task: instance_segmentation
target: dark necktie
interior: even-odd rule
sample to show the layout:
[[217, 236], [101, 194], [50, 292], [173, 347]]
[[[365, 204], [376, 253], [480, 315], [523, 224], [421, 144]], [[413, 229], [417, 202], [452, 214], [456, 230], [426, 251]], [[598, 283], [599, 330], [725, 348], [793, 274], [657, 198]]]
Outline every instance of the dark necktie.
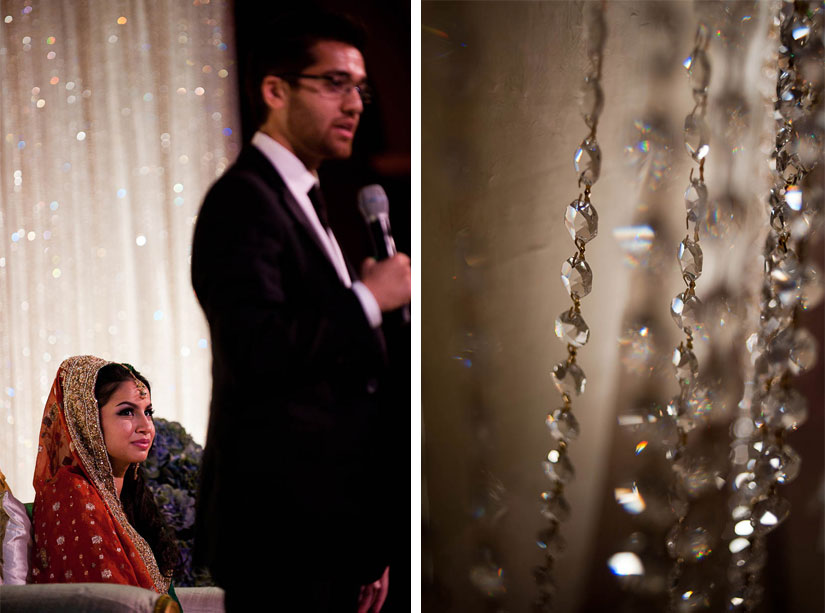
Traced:
[[329, 227], [326, 205], [318, 184], [317, 183], [309, 190], [308, 195], [310, 200], [321, 224], [324, 229], [328, 231]]

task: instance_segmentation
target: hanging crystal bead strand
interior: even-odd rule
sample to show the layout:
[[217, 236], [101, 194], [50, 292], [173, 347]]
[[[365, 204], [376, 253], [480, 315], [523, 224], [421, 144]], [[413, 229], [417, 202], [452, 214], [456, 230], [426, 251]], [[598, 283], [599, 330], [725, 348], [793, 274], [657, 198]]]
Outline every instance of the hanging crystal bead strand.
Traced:
[[690, 396], [697, 383], [699, 364], [694, 352], [694, 330], [700, 325], [702, 304], [695, 292], [696, 282], [702, 273], [703, 256], [699, 241], [699, 224], [705, 217], [708, 195], [704, 174], [705, 161], [709, 151], [708, 130], [706, 120], [708, 87], [710, 80], [711, 68], [707, 53], [709, 38], [707, 25], [700, 22], [697, 29], [694, 49], [683, 65], [687, 68], [695, 106], [685, 120], [684, 137], [686, 150], [699, 167], [691, 169], [685, 196], [687, 233], [677, 248], [677, 259], [686, 288], [672, 300], [670, 310], [674, 323], [685, 333], [685, 338], [674, 351], [672, 360], [681, 392], [668, 403], [667, 412], [676, 425], [677, 442], [666, 454], [676, 478], [675, 487], [671, 493], [672, 507], [677, 517], [666, 538], [666, 548], [673, 561], [669, 578], [669, 609], [674, 611], [703, 609], [709, 595], [698, 585], [682, 586], [682, 579], [686, 562], [699, 563], [709, 550], [706, 543], [698, 542], [708, 531], [690, 526], [687, 520], [689, 505], [686, 488], [681, 485], [682, 463], [688, 460], [685, 456], [688, 434], [696, 425], [690, 406]]
[[540, 497], [540, 511], [547, 523], [537, 536], [537, 543], [544, 556], [543, 563], [533, 571], [539, 593], [533, 608], [537, 613], [551, 611], [555, 589], [552, 577], [554, 561], [566, 546], [559, 525], [570, 516], [570, 507], [564, 495], [564, 487], [575, 475], [568, 453], [568, 444], [579, 435], [579, 425], [572, 411], [572, 398], [583, 393], [586, 381], [584, 373], [576, 361], [577, 350], [588, 342], [591, 333], [581, 313], [581, 301], [592, 289], [593, 273], [585, 257], [585, 245], [597, 236], [598, 228], [598, 215], [590, 200], [591, 188], [600, 177], [601, 153], [596, 137], [597, 125], [603, 106], [601, 80], [603, 53], [606, 36], [604, 13], [605, 6], [603, 2], [584, 4], [584, 34], [588, 64], [581, 89], [580, 108], [588, 133], [575, 153], [574, 162], [579, 187], [584, 186], [583, 193], [565, 208], [564, 223], [577, 249], [561, 266], [561, 280], [572, 301], [571, 307], [560, 314], [555, 321], [555, 334], [567, 347], [568, 357], [553, 368], [552, 379], [562, 398], [562, 406], [547, 414], [546, 423], [553, 441], [553, 447], [546, 456], [543, 467], [550, 484]]
[[732, 535], [728, 545], [731, 555], [727, 609], [736, 612], [755, 611], [762, 598], [761, 572], [766, 562], [765, 536], [787, 519], [791, 504], [779, 494], [779, 487], [793, 480], [800, 471], [800, 457], [784, 438], [805, 422], [808, 413], [806, 399], [793, 388], [792, 377], [815, 366], [817, 349], [813, 334], [798, 325], [800, 311], [816, 307], [822, 297], [821, 272], [814, 263], [804, 260], [810, 229], [818, 225], [822, 207], [821, 174], [823, 127], [816, 119], [823, 113], [823, 25], [825, 10], [820, 2], [784, 2], [778, 14], [779, 40], [775, 107], [776, 141], [772, 155], [773, 185], [768, 196], [770, 230], [764, 248], [764, 272], [759, 329], [748, 341], [754, 371], [744, 406], [751, 411], [734, 422], [732, 434], [733, 493], [730, 500]]

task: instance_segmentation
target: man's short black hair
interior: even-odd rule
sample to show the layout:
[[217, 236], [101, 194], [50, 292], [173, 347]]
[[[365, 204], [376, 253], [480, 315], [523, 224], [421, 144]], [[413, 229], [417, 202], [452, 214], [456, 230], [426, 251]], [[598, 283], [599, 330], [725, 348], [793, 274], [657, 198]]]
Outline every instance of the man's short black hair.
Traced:
[[284, 14], [260, 26], [248, 59], [246, 83], [257, 125], [264, 124], [268, 115], [268, 108], [263, 100], [260, 88], [263, 79], [270, 75], [298, 74], [316, 61], [311, 49], [319, 42], [324, 41], [342, 42], [354, 47], [364, 54], [366, 43], [366, 32], [363, 25], [350, 16], [320, 9], [294, 11]]

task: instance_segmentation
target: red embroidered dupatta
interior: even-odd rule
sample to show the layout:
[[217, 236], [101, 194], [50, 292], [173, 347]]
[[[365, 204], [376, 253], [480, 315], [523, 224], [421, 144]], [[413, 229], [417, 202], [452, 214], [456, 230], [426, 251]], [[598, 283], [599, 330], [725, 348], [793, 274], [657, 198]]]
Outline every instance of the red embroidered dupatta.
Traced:
[[118, 496], [100, 425], [98, 404], [93, 394], [98, 371], [110, 362], [91, 356], [78, 356], [65, 360], [60, 366], [44, 410], [34, 477], [35, 499], [33, 514], [34, 547], [32, 565], [33, 583], [106, 582], [133, 585], [164, 593], [169, 589], [170, 579], [161, 575], [150, 547], [127, 520]]

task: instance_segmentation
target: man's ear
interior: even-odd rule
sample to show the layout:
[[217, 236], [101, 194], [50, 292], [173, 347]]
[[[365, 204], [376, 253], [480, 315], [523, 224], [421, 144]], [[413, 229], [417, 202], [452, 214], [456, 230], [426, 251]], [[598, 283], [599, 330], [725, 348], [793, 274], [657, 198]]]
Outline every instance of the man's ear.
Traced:
[[284, 107], [288, 98], [288, 90], [287, 83], [282, 79], [273, 75], [268, 75], [261, 81], [261, 91], [262, 97], [266, 105], [271, 109], [279, 109]]

